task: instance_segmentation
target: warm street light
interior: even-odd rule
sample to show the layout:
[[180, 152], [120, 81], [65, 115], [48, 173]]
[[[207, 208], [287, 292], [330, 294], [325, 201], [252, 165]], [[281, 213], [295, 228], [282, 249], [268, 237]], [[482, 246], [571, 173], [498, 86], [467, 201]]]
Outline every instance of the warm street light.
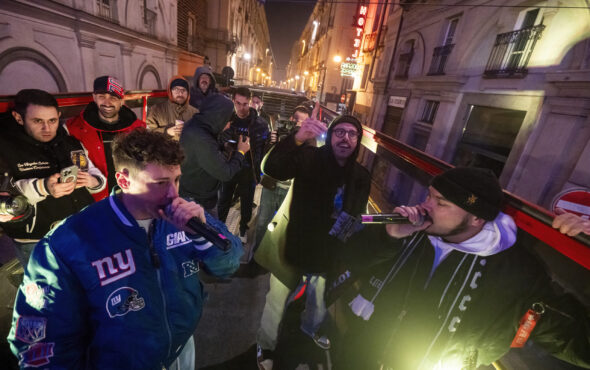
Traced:
[[243, 56], [243, 58], [247, 61], [249, 61], [251, 59], [251, 55], [249, 53], [245, 53]]
[[295, 78], [297, 80], [299, 80], [300, 76], [298, 75], [296, 75]]
[[340, 63], [342, 61], [342, 57], [340, 55], [336, 55], [335, 57], [334, 55], [333, 61], [336, 63]]
[[256, 68], [256, 71], [259, 72], [262, 70], [260, 68]]
[[307, 75], [310, 73], [308, 71], [304, 71], [304, 75], [308, 76]]

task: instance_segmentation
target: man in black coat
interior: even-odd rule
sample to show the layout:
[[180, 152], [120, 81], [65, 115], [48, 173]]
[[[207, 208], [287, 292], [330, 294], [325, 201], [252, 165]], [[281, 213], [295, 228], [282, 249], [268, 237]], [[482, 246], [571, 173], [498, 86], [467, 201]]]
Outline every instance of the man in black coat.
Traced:
[[[289, 207], [287, 216], [277, 214], [273, 220], [277, 225], [274, 232], [266, 234], [255, 257], [261, 265], [271, 271], [271, 283], [257, 336], [259, 351], [258, 361], [261, 368], [272, 369], [272, 352], [276, 347], [279, 327], [287, 303], [305, 282], [306, 284], [306, 303], [301, 322], [301, 330], [315, 341], [318, 346], [325, 349], [330, 347], [330, 342], [320, 331], [320, 327], [327, 313], [324, 297], [326, 282], [325, 276], [334, 269], [333, 265], [344, 243], [335, 236], [339, 234], [339, 220], [365, 212], [370, 189], [370, 176], [368, 171], [356, 161], [361, 144], [362, 126], [356, 118], [351, 116], [340, 116], [333, 120], [326, 132], [325, 124], [317, 120], [318, 104], [310, 117], [304, 121], [299, 130], [277, 143], [264, 158], [263, 172], [278, 180], [294, 179], [290, 193], [282, 207]], [[274, 238], [272, 234], [286, 232], [283, 239], [284, 245], [272, 245], [271, 249], [284, 247], [284, 261], [297, 275], [295, 281], [282, 272], [282, 266], [266, 263], [267, 244]], [[326, 144], [320, 148], [305, 143], [310, 140], [320, 136], [326, 133]], [[283, 219], [287, 221], [286, 228], [279, 224]]]
[[246, 232], [252, 215], [253, 201], [256, 184], [260, 181], [260, 165], [264, 154], [264, 150], [269, 137], [268, 123], [262, 119], [254, 108], [250, 108], [251, 92], [248, 88], [240, 87], [233, 92], [233, 100], [235, 111], [230, 120], [229, 126], [222, 134], [220, 139], [225, 146], [231, 141], [236, 141], [236, 137], [240, 134], [248, 136], [250, 141], [251, 149], [246, 155], [243, 168], [228, 181], [224, 182], [221, 188], [218, 209], [219, 219], [225, 223], [235, 191], [240, 199], [240, 223], [239, 234], [243, 243], [247, 243]]
[[242, 168], [245, 156], [250, 151], [249, 138], [240, 136], [235, 150], [227, 158], [219, 144], [217, 138], [231, 117], [233, 110], [232, 101], [220, 94], [215, 94], [204, 99], [199, 112], [186, 122], [180, 138], [180, 143], [185, 153], [186, 157], [181, 166], [182, 173], [179, 190], [181, 197], [189, 197], [205, 208], [207, 212], [213, 215], [217, 215], [216, 207], [218, 198], [217, 193], [222, 181], [228, 181]]
[[369, 226], [353, 237], [348, 245], [353, 251], [350, 265], [355, 284], [344, 300], [350, 308], [341, 318], [345, 318], [347, 330], [340, 339], [334, 341], [338, 369], [392, 369], [407, 370], [440, 368], [475, 369], [499, 359], [511, 348], [522, 347], [529, 337], [537, 344], [556, 356], [579, 366], [590, 367], [590, 323], [588, 311], [571, 296], [553, 289], [551, 280], [536, 256], [527, 249], [527, 235], [518, 231], [513, 218], [501, 212], [503, 192], [493, 171], [477, 168], [455, 168], [433, 178], [425, 201], [418, 205], [396, 207], [393, 211], [409, 218], [411, 224], [380, 226]]

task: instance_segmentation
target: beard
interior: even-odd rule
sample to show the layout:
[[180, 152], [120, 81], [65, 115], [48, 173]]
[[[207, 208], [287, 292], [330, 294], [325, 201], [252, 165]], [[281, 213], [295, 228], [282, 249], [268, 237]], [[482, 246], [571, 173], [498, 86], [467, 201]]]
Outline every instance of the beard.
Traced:
[[[446, 232], [429, 232], [427, 227], [425, 231], [428, 235], [437, 236], [442, 238], [454, 236], [462, 233], [466, 231], [469, 227], [469, 223], [470, 221], [468, 215], [465, 215], [459, 224], [450, 230]], [[428, 227], [430, 228], [432, 225]]]
[[[118, 111], [114, 106], [107, 107], [107, 106], [102, 105], [100, 106], [99, 107], [99, 111], [101, 116], [108, 119], [116, 118], [119, 112]], [[112, 110], [108, 110], [105, 108], [112, 108]]]

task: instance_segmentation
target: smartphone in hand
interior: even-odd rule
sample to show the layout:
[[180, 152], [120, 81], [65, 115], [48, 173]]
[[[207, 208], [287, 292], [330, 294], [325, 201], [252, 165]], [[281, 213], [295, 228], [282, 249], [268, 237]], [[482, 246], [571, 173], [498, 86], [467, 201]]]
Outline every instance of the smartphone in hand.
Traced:
[[60, 177], [59, 182], [62, 183], [76, 182], [77, 178], [78, 171], [78, 167], [74, 165], [62, 169], [60, 172]]

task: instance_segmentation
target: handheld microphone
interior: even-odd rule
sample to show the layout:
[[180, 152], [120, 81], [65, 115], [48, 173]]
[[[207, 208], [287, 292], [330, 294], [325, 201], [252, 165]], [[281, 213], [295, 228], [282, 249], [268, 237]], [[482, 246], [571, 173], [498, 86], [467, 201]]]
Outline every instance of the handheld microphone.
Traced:
[[[231, 244], [230, 240], [213, 228], [196, 217], [192, 217], [186, 224], [189, 228], [202, 236], [214, 245], [214, 246], [223, 251], [227, 251], [231, 248]], [[171, 213], [171, 205], [167, 205], [164, 212], [168, 215], [172, 214]]]
[[421, 226], [425, 220], [425, 216], [420, 214], [420, 218], [417, 222], [413, 223], [406, 217], [398, 213], [393, 213], [389, 214], [367, 214], [361, 215], [361, 223], [366, 224], [411, 224], [415, 226]]

